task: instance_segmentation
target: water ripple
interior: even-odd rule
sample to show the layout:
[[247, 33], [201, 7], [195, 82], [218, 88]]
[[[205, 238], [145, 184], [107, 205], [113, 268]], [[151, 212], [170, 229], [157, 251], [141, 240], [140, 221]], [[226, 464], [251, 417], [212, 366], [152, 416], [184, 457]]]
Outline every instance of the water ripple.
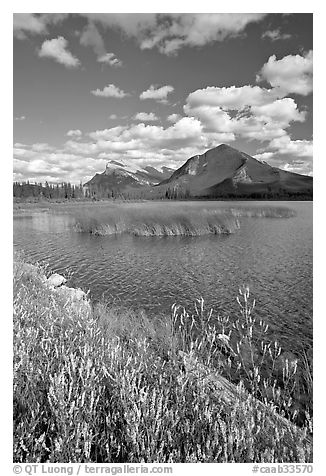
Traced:
[[168, 312], [174, 302], [190, 307], [197, 297], [203, 296], [208, 306], [214, 307], [219, 313], [238, 314], [237, 304], [235, 299], [239, 285], [248, 283], [257, 302], [256, 312], [270, 324], [271, 331], [286, 348], [298, 348], [312, 339], [312, 203], [285, 204], [297, 211], [297, 216], [286, 219], [242, 219], [240, 231], [229, 236], [179, 237], [152, 238], [125, 236], [94, 236], [72, 232], [70, 216], [44, 214], [36, 216], [14, 220], [14, 246], [24, 250], [29, 259], [48, 262], [53, 272], [68, 273], [70, 285], [90, 289], [92, 298], [96, 300], [103, 296], [106, 300], [135, 308], [144, 308], [150, 314]]

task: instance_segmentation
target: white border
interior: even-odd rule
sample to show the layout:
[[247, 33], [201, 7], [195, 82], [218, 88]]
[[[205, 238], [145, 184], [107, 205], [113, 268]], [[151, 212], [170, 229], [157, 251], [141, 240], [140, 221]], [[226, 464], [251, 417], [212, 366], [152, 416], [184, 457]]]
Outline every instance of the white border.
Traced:
[[[325, 372], [323, 363], [325, 359], [323, 351], [325, 330], [325, 305], [323, 300], [325, 289], [323, 276], [325, 260], [324, 244], [326, 231], [325, 223], [324, 194], [326, 176], [325, 169], [326, 156], [322, 146], [322, 141], [326, 134], [325, 120], [321, 120], [321, 116], [324, 112], [325, 64], [325, 42], [326, 23], [324, 3], [315, 1], [305, 2], [296, 0], [265, 2], [252, 1], [248, 2], [230, 1], [219, 4], [215, 1], [186, 2], [169, 0], [159, 3], [144, 1], [131, 2], [121, 0], [117, 3], [94, 0], [88, 4], [75, 1], [65, 1], [47, 2], [42, 1], [12, 1], [10, 5], [11, 11], [3, 10], [1, 15], [2, 25], [0, 30], [2, 50], [2, 66], [0, 75], [2, 98], [5, 105], [2, 111], [1, 129], [2, 133], [1, 190], [1, 208], [3, 224], [1, 254], [2, 271], [1, 280], [2, 299], [5, 303], [2, 314], [1, 351], [1, 373], [3, 382], [1, 396], [2, 423], [0, 447], [3, 455], [1, 459], [5, 464], [6, 469], [1, 470], [2, 474], [12, 474], [12, 422], [11, 418], [12, 398], [11, 386], [12, 378], [12, 285], [12, 148], [13, 126], [12, 99], [13, 95], [12, 74], [12, 12], [106, 12], [109, 6], [109, 12], [218, 12], [225, 13], [232, 12], [301, 13], [314, 13], [314, 104], [315, 108], [314, 117], [314, 275], [314, 386], [315, 416], [314, 475], [325, 474], [321, 469], [322, 462], [326, 459], [323, 454], [325, 421], [323, 380]], [[195, 464], [183, 465], [175, 464], [174, 475], [183, 473], [194, 474], [199, 470], [209, 474], [246, 474], [250, 474], [252, 465], [242, 464], [205, 465], [204, 469]]]

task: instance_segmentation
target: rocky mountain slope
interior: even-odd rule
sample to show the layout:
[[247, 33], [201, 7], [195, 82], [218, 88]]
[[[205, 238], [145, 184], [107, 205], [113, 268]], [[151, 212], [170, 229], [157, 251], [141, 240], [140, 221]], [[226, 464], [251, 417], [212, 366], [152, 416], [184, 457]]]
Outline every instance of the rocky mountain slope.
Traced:
[[165, 189], [167, 194], [171, 192], [178, 196], [187, 196], [215, 198], [222, 197], [237, 197], [260, 198], [265, 195], [269, 198], [280, 196], [295, 195], [312, 196], [313, 181], [312, 177], [292, 173], [273, 167], [227, 145], [221, 145], [208, 151], [201, 155], [197, 155], [189, 159], [167, 179], [158, 184], [160, 189]]

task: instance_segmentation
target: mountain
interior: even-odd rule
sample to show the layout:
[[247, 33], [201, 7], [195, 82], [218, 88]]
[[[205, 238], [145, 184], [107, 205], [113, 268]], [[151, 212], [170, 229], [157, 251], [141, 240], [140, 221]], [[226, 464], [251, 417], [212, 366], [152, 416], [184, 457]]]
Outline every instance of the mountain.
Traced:
[[109, 161], [104, 172], [96, 175], [84, 185], [85, 193], [92, 197], [103, 198], [118, 196], [133, 198], [189, 198], [228, 199], [232, 198], [255, 199], [312, 199], [314, 178], [285, 171], [258, 160], [247, 154], [225, 144], [221, 144], [217, 147], [190, 158], [177, 170], [165, 167], [158, 170], [150, 166], [140, 167], [131, 161]]
[[231, 147], [225, 144], [221, 145], [208, 151], [201, 155], [197, 155], [189, 159], [167, 179], [163, 180], [157, 187], [168, 197], [170, 193], [173, 198], [180, 197], [235, 198], [285, 198], [312, 199], [313, 183], [312, 177], [292, 173], [273, 167]]
[[121, 194], [126, 194], [137, 195], [138, 189], [149, 188], [158, 184], [172, 175], [175, 170], [164, 166], [159, 170], [149, 166], [142, 167], [136, 166], [131, 162], [110, 160], [107, 164], [104, 172], [96, 175], [83, 186], [85, 193], [91, 196], [102, 197], [108, 197], [117, 196]]

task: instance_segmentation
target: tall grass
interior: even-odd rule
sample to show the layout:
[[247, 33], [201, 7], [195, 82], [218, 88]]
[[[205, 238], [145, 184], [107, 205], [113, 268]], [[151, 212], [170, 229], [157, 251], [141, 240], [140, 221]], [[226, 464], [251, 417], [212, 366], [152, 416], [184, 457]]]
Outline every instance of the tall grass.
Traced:
[[267, 326], [255, 318], [248, 289], [242, 290], [239, 296], [239, 316], [231, 318], [222, 318], [205, 309], [204, 302], [200, 299], [191, 313], [175, 305], [170, 315], [149, 319], [144, 313], [118, 308], [108, 308], [103, 302], [94, 308], [73, 306], [54, 291], [44, 286], [41, 268], [34, 268], [17, 259], [14, 268], [14, 459], [18, 462], [299, 462], [310, 462], [312, 458], [311, 434], [311, 417], [307, 408], [300, 428], [294, 425], [297, 421], [294, 407], [290, 401], [298, 384], [299, 363], [285, 359], [279, 345], [267, 340]]
[[86, 232], [97, 235], [107, 235], [123, 233], [127, 233], [137, 236], [175, 236], [179, 235], [196, 236], [207, 234], [229, 234], [235, 232], [240, 226], [239, 217], [248, 217], [289, 218], [295, 213], [290, 209], [279, 207], [246, 207], [242, 206], [236, 207], [204, 207], [199, 204], [190, 207], [189, 204], [162, 202], [160, 203], [131, 203], [97, 208], [85, 207], [75, 213], [75, 230], [81, 232]]

